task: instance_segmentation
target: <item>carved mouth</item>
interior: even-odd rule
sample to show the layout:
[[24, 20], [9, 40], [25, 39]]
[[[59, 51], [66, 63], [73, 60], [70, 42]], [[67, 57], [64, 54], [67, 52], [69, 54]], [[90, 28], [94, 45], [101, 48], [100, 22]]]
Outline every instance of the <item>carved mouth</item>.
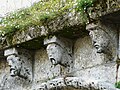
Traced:
[[94, 45], [94, 46], [97, 50], [97, 53], [104, 53], [103, 49], [98, 45]]
[[12, 78], [13, 77], [17, 76], [15, 74], [11, 74]]
[[16, 70], [13, 68], [11, 68], [10, 71], [10, 75], [13, 77], [17, 76], [16, 75]]
[[54, 65], [56, 65], [56, 60], [54, 58], [50, 58], [51, 63]]
[[15, 70], [14, 68], [10, 68], [10, 72], [12, 71], [16, 71]]

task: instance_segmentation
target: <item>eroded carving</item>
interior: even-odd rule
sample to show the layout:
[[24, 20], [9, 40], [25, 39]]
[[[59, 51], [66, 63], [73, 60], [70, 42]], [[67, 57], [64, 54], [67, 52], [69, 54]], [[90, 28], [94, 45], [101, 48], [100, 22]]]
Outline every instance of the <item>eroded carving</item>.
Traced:
[[112, 59], [114, 57], [113, 54], [114, 53], [115, 55], [115, 45], [116, 47], [115, 42], [115, 36], [112, 32], [112, 30], [109, 30], [104, 27], [102, 27], [102, 26], [98, 24], [99, 25], [91, 24], [87, 26], [87, 30], [89, 31], [90, 38], [91, 36], [93, 46], [96, 48], [97, 52], [97, 53], [101, 53], [106, 54], [109, 59]]
[[80, 89], [85, 90], [83, 89], [87, 90], [85, 89], [94, 90], [118, 90], [118, 89], [114, 87], [114, 85], [108, 82], [100, 80], [95, 80], [94, 78], [90, 78], [88, 79], [87, 77], [87, 79], [83, 77], [68, 77], [65, 79], [65, 83], [63, 79], [63, 78], [54, 79], [46, 82], [46, 83], [41, 84], [38, 89], [33, 89], [36, 90], [53, 90], [54, 87], [55, 89], [61, 87], [70, 87], [68, 86], [75, 88], [76, 89]]
[[10, 66], [10, 75], [13, 76], [13, 77], [18, 75], [19, 76], [22, 66], [22, 61], [21, 63], [20, 57], [19, 57], [15, 55], [11, 55], [7, 57], [7, 61], [9, 66]]
[[12, 48], [12, 49], [5, 50], [5, 51], [4, 55], [7, 56], [7, 60], [8, 64], [10, 67], [10, 75], [13, 77], [17, 76], [25, 79], [29, 79], [32, 80], [32, 58], [29, 52], [26, 50], [20, 49], [22, 50], [17, 50], [16, 48]]
[[89, 32], [90, 38], [91, 36], [92, 43], [95, 48], [97, 53], [98, 53], [103, 57], [105, 62], [114, 61], [115, 61], [117, 53], [116, 51], [117, 49], [117, 29], [116, 31], [115, 26], [110, 24], [110, 25], [107, 24], [103, 25], [103, 24], [99, 22], [100, 23], [94, 24], [89, 24], [86, 28]]
[[111, 37], [110, 36], [107, 32], [106, 30], [101, 27], [97, 25], [91, 24], [93, 25], [88, 26], [87, 29], [88, 30], [90, 31], [89, 34], [92, 40], [92, 42], [93, 46], [97, 49], [97, 53], [107, 53], [105, 54], [109, 53], [110, 54], [111, 53], [110, 48], [110, 41]]
[[[37, 90], [49, 90], [47, 87], [46, 83], [42, 83], [41, 85]], [[37, 89], [33, 89], [35, 90]]]
[[65, 39], [59, 39], [55, 36], [53, 36], [53, 37], [45, 39], [44, 42], [45, 45], [47, 45], [47, 52], [49, 59], [53, 65], [58, 65], [59, 64], [65, 67], [69, 66], [70, 68], [70, 63], [73, 63], [72, 50], [72, 43], [69, 41]]

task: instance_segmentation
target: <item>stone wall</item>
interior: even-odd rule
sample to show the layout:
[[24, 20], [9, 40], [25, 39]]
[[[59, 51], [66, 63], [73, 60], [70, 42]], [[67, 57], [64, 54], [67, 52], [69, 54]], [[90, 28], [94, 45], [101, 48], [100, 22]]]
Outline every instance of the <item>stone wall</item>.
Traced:
[[[74, 40], [72, 36], [69, 36], [69, 38], [64, 37], [60, 34], [54, 35], [50, 35], [46, 37], [45, 36], [41, 38], [42, 39], [37, 39], [37, 43], [40, 40], [41, 43], [43, 47], [33, 50], [29, 49], [21, 48], [22, 45], [18, 45], [4, 49], [4, 57], [1, 57], [0, 64], [0, 90], [120, 90], [116, 88], [115, 87], [115, 82], [120, 80], [120, 69], [118, 69], [118, 75], [117, 72], [117, 65], [120, 65], [119, 64], [119, 58], [120, 60], [119, 53], [119, 40], [120, 40], [118, 32], [119, 32], [119, 25], [120, 24], [115, 21], [111, 22], [106, 18], [102, 17], [97, 23], [92, 23], [86, 26], [87, 32], [86, 31], [84, 35], [78, 37], [78, 35]], [[34, 47], [34, 43], [33, 45], [32, 49]], [[116, 61], [118, 61], [118, 62], [116, 65]], [[112, 20], [114, 19], [113, 17]], [[24, 33], [23, 36], [25, 35]]]
[[[115, 87], [115, 83], [120, 81], [120, 71], [119, 67], [120, 63], [120, 27], [119, 29], [120, 21], [120, 14], [120, 9], [119, 0], [99, 0], [98, 4], [87, 9], [91, 11], [89, 16], [92, 21], [87, 25], [81, 25], [80, 13], [75, 11], [71, 12], [67, 11], [66, 14], [58, 17], [56, 19], [49, 22], [47, 24], [45, 23], [36, 30], [34, 27], [30, 27], [29, 29], [17, 31], [11, 38], [2, 38], [3, 41], [0, 45], [0, 90], [120, 90]], [[9, 12], [13, 8], [16, 9], [15, 6], [10, 5], [6, 8]], [[31, 1], [31, 2], [26, 5], [34, 3], [32, 1], [40, 1], [38, 0], [24, 0], [27, 2]], [[14, 2], [14, 1], [4, 0], [6, 4]], [[23, 0], [18, 0], [22, 2]], [[15, 1], [16, 3], [21, 3]], [[3, 54], [3, 50], [4, 52], [4, 57]], [[47, 1], [49, 0], [42, 0]], [[24, 3], [23, 6], [26, 4]], [[86, 31], [85, 29], [86, 26]]]
[[[18, 47], [16, 47], [14, 51], [14, 49], [5, 49], [8, 50], [13, 50], [9, 52], [5, 51], [8, 53], [4, 55], [7, 57], [2, 60], [0, 60], [0, 90], [117, 90], [114, 85], [116, 81], [116, 62], [117, 42], [117, 28], [115, 25], [101, 21], [98, 25], [99, 26], [92, 28], [95, 29], [91, 31], [91, 26], [88, 27], [90, 33], [89, 34], [91, 35], [86, 35], [83, 37], [78, 38], [75, 40], [68, 39], [64, 38], [65, 39], [49, 38], [45, 43], [45, 47], [41, 48], [42, 49], [32, 51], [30, 50], [22, 49]], [[32, 60], [32, 65], [29, 65], [29, 68], [32, 68], [32, 81], [27, 78], [20, 77], [19, 73], [14, 77], [10, 76], [10, 68], [7, 62], [8, 56], [10, 56], [11, 55], [19, 57], [20, 57], [21, 54], [24, 62]], [[59, 58], [56, 53], [60, 53], [63, 49], [67, 49], [62, 53], [61, 60], [64, 59], [66, 60], [60, 61], [56, 64], [52, 63], [48, 52], [49, 50], [48, 49], [52, 50], [53, 49], [58, 49], [59, 50], [54, 53], [51, 54], [57, 56], [54, 56]], [[73, 59], [69, 59], [74, 61], [73, 62], [73, 63], [68, 64], [68, 66], [63, 65], [65, 61], [70, 60], [62, 57], [64, 57], [64, 55], [70, 54], [70, 52], [73, 57]], [[61, 47], [62, 49], [58, 48], [53, 48], [47, 47], [50, 45], [48, 44], [55, 46], [53, 45], [57, 45]], [[73, 45], [71, 49], [64, 43], [70, 41], [68, 42], [73, 42], [69, 45]], [[118, 73], [118, 80], [120, 80], [120, 73]], [[30, 59], [29, 55], [35, 58], [31, 59]], [[100, 43], [104, 41], [101, 39], [104, 39], [105, 43]], [[104, 31], [101, 31], [103, 27]], [[95, 42], [96, 38], [98, 42]], [[97, 47], [96, 44], [100, 44]], [[24, 67], [23, 63], [21, 67]], [[11, 58], [15, 60], [17, 59], [13, 58]], [[72, 50], [71, 51], [67, 51], [67, 50]], [[55, 59], [53, 60], [57, 60], [59, 59]], [[72, 67], [71, 69], [71, 65], [73, 65]], [[46, 44], [47, 41], [47, 46]], [[24, 69], [26, 68], [21, 68]]]

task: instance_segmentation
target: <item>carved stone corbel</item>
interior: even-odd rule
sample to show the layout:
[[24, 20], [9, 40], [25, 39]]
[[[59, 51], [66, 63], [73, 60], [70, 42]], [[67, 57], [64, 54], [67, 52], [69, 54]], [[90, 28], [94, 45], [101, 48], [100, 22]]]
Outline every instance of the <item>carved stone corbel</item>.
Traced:
[[106, 31], [101, 27], [97, 25], [91, 24], [92, 25], [88, 25], [87, 28], [87, 29], [89, 32], [90, 38], [91, 36], [93, 46], [97, 49], [97, 53], [107, 53], [109, 49], [110, 40], [109, 36], [110, 37]]
[[28, 51], [24, 49], [11, 48], [4, 51], [4, 56], [8, 57], [7, 58], [8, 65], [10, 66], [10, 75], [13, 77], [17, 76], [22, 78], [32, 80], [32, 59], [31, 55]]
[[89, 34], [92, 40], [92, 43], [95, 48], [96, 48], [97, 52], [98, 53], [102, 53], [107, 54], [111, 53], [110, 50], [110, 42], [111, 36], [110, 36], [108, 31], [102, 27], [98, 25], [93, 24], [89, 24], [91, 25], [88, 25], [86, 29], [89, 31]]
[[93, 46], [96, 48], [96, 52], [102, 55], [104, 55], [104, 56], [108, 62], [108, 60], [113, 60], [115, 56], [116, 52], [116, 40], [115, 42], [116, 38], [116, 34], [115, 33], [114, 34], [112, 30], [107, 27], [97, 24], [89, 24], [86, 28], [89, 32], [90, 37], [92, 41]]
[[46, 48], [49, 59], [53, 65], [58, 65], [58, 64], [65, 67], [70, 67], [70, 64], [71, 66], [73, 62], [72, 49], [72, 42], [70, 40], [63, 38], [59, 38], [55, 36], [54, 36], [44, 39], [44, 45], [47, 45], [47, 48]]

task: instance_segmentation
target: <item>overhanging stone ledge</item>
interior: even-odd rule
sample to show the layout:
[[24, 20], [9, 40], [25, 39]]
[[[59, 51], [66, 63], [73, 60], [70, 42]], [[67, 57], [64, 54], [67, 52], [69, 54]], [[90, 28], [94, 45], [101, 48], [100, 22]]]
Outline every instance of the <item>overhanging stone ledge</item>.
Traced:
[[82, 36], [86, 33], [88, 32], [86, 31], [85, 30], [85, 25], [81, 23], [81, 21], [79, 17], [80, 17], [79, 13], [71, 12], [67, 12], [65, 15], [58, 17], [54, 20], [51, 21], [44, 24], [39, 27], [29, 27], [29, 29], [25, 30], [21, 30], [17, 31], [12, 35], [3, 37], [3, 41], [2, 41], [0, 46], [0, 50], [8, 48], [12, 46], [15, 46], [21, 44], [25, 42], [33, 41], [33, 42], [35, 41], [37, 43], [36, 41], [38, 40], [37, 38], [39, 38], [39, 40], [40, 40], [41, 37], [41, 41], [38, 42], [42, 43], [42, 42], [44, 38], [45, 37], [51, 35], [59, 35], [65, 37], [71, 38], [73, 39], [81, 36], [82, 34]]
[[[80, 17], [80, 13], [75, 11], [75, 8], [71, 8], [74, 10], [72, 12], [68, 10], [69, 11], [65, 11], [65, 14], [60, 16], [59, 16], [53, 20], [52, 20], [48, 22], [48, 21], [42, 24], [41, 26], [37, 27], [29, 27], [29, 29], [23, 31], [23, 30], [16, 31], [13, 35], [3, 37], [2, 42], [0, 42], [1, 46], [0, 44], [0, 50], [5, 49], [12, 46], [26, 42], [31, 41], [36, 38], [39, 37], [43, 37], [47, 36], [51, 34], [57, 34], [57, 35], [59, 34], [66, 37], [70, 37], [69, 36], [73, 38], [78, 37], [80, 37], [84, 32], [88, 32], [86, 31], [85, 30], [85, 26], [86, 25], [82, 24], [82, 21]], [[120, 4], [119, 0], [113, 1], [114, 0], [109, 0], [103, 1], [105, 0], [100, 1], [102, 0], [97, 0], [97, 3], [95, 3], [95, 6], [88, 8], [88, 12], [90, 10], [93, 12], [89, 13], [91, 19], [97, 20], [101, 17], [108, 14], [119, 11], [120, 9]], [[67, 34], [68, 32], [69, 34], [69, 35]], [[41, 40], [43, 40], [42, 38]], [[66, 34], [63, 34], [64, 33]]]

